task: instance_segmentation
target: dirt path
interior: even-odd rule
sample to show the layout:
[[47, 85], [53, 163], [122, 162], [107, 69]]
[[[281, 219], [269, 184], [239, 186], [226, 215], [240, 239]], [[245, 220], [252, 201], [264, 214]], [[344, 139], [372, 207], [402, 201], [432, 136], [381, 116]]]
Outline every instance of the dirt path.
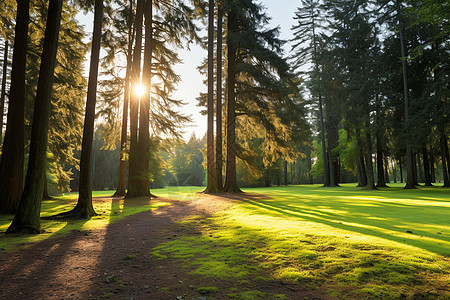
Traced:
[[[75, 231], [61, 238], [47, 240], [20, 251], [4, 254], [0, 258], [0, 299], [99, 299], [104, 298], [117, 299], [228, 299], [227, 290], [232, 287], [240, 289], [249, 288], [233, 282], [226, 282], [215, 279], [189, 275], [187, 270], [171, 260], [157, 261], [149, 252], [157, 245], [179, 235], [196, 235], [195, 228], [188, 229], [182, 228], [176, 223], [192, 215], [200, 215], [206, 218], [213, 214], [224, 210], [234, 204], [236, 200], [212, 196], [203, 196], [195, 201], [170, 201], [172, 205], [130, 216], [123, 219], [104, 228], [86, 231]], [[258, 283], [250, 281], [251, 288], [266, 292], [283, 293], [290, 299], [328, 299], [317, 292], [304, 290], [301, 286], [277, 281]], [[220, 291], [213, 294], [204, 295], [198, 294], [197, 287], [214, 286], [219, 287]]]

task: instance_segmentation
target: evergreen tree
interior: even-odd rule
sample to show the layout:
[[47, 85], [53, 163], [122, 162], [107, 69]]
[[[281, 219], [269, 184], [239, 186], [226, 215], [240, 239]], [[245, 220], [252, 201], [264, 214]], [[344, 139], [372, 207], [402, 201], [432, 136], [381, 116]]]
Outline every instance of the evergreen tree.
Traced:
[[321, 38], [320, 33], [323, 29], [324, 20], [323, 15], [323, 10], [318, 0], [302, 0], [301, 5], [298, 9], [294, 18], [298, 23], [292, 27], [294, 36], [292, 49], [294, 53], [292, 56], [296, 67], [304, 66], [309, 63], [313, 64], [313, 70], [310, 71], [312, 84], [311, 93], [318, 102], [319, 111], [320, 129], [321, 145], [322, 147], [324, 186], [330, 186], [330, 177], [329, 166], [327, 156], [324, 122], [322, 96], [322, 91], [320, 84], [321, 79], [319, 64], [320, 47], [319, 42]]
[[25, 95], [25, 76], [29, 14], [29, 0], [25, 0], [17, 2], [17, 13], [14, 40], [14, 45], [12, 65], [8, 115], [5, 136], [0, 163], [0, 213], [14, 213], [18, 206], [23, 191], [24, 169], [24, 138], [25, 132], [24, 117]]
[[50, 114], [51, 100], [51, 95], [53, 87], [53, 79], [56, 60], [60, 23], [61, 22], [62, 0], [50, 0], [48, 9], [47, 20], [40, 71], [39, 72], [39, 80], [35, 103], [32, 132], [28, 167], [24, 191], [19, 206], [12, 223], [6, 233], [12, 233], [21, 231], [25, 231], [31, 233], [38, 233], [40, 230], [40, 212], [41, 202], [44, 192], [45, 174], [48, 134], [47, 135]]
[[207, 184], [205, 193], [217, 193], [216, 171], [215, 167], [214, 142], [214, 101], [213, 103], [214, 95], [214, 32], [214, 0], [209, 0], [208, 4], [208, 81], [207, 119]]

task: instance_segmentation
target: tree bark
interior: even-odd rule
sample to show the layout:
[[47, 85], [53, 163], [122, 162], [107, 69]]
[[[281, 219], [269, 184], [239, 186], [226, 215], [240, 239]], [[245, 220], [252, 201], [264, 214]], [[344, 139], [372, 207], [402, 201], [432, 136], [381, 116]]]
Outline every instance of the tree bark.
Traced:
[[93, 34], [88, 85], [85, 116], [83, 132], [82, 147], [80, 161], [80, 171], [79, 194], [77, 205], [72, 211], [66, 215], [70, 217], [88, 219], [96, 214], [92, 202], [93, 154], [92, 156], [94, 133], [95, 112], [97, 87], [98, 77], [99, 59], [101, 43], [103, 15], [103, 0], [95, 0]]
[[[138, 129], [139, 107], [139, 96], [132, 90], [130, 97], [130, 142], [129, 165], [128, 188], [126, 198], [131, 198], [140, 196], [137, 192], [138, 188], [139, 172], [138, 149]], [[134, 87], [140, 84], [141, 65], [142, 35], [143, 22], [144, 4], [144, 0], [137, 0], [135, 23], [136, 34], [135, 45], [133, 53], [132, 74], [131, 76], [132, 80], [131, 86]]]
[[223, 29], [223, 19], [222, 10], [220, 4], [218, 4], [218, 10], [217, 33], [217, 52], [216, 56], [217, 62], [216, 72], [217, 82], [216, 87], [217, 91], [216, 96], [216, 163], [216, 176], [217, 188], [218, 192], [223, 191], [223, 187], [222, 172], [223, 166], [222, 159], [223, 161], [222, 146], [223, 141], [222, 132], [222, 108], [223, 104], [222, 99], [222, 68], [223, 34], [222, 27]]
[[235, 65], [236, 61], [237, 50], [230, 36], [232, 36], [236, 29], [236, 19], [234, 11], [230, 11], [228, 15], [227, 42], [228, 56], [227, 73], [228, 77], [227, 82], [227, 142], [226, 176], [224, 191], [231, 193], [238, 193], [242, 192], [238, 186], [236, 175], [236, 157], [235, 134], [236, 118], [235, 105], [236, 99], [235, 95], [236, 75]]
[[5, 103], [6, 89], [7, 70], [8, 62], [9, 42], [5, 38], [4, 54], [2, 72], [1, 90], [0, 99], [0, 144], [1, 144], [3, 137], [3, 120]]
[[[132, 56], [134, 35], [134, 31], [130, 21], [129, 28], [129, 37], [127, 53], [127, 64], [125, 80], [123, 110], [121, 136], [120, 152], [119, 175], [118, 186], [116, 191], [113, 196], [117, 197], [126, 196], [126, 158], [128, 123], [129, 104], [130, 96], [131, 73], [132, 61]], [[130, 1], [130, 12], [132, 12], [132, 7], [133, 1]]]
[[46, 174], [44, 172], [44, 187], [42, 200], [51, 200], [54, 198], [50, 196], [48, 188], [48, 182]]
[[376, 144], [376, 149], [377, 153], [376, 158], [377, 156], [377, 187], [387, 187], [385, 180], [385, 176], [384, 172], [385, 172], [384, 168], [383, 159], [383, 152], [382, 139], [381, 135], [378, 131], [377, 133]]
[[400, 177], [400, 182], [403, 183], [403, 170], [401, 157], [400, 156], [399, 161]]
[[424, 169], [425, 185], [426, 186], [432, 186], [431, 179], [430, 167], [430, 163], [428, 157], [428, 153], [425, 145], [422, 148], [422, 153]]
[[328, 160], [326, 148], [325, 133], [323, 111], [322, 97], [320, 93], [319, 95], [319, 116], [320, 120], [321, 136], [322, 150], [323, 162], [324, 182], [324, 187], [329, 187], [330, 185], [330, 172], [328, 166]]
[[18, 1], [13, 55], [9, 101], [9, 105], [4, 143], [2, 149], [2, 154], [0, 162], [0, 213], [15, 213], [20, 201], [23, 189], [24, 171], [24, 133], [25, 129], [24, 118], [25, 94], [25, 78], [27, 45], [29, 14], [29, 0]]
[[288, 172], [287, 167], [287, 161], [284, 161], [283, 166], [284, 164], [284, 183], [287, 187], [288, 185], [288, 177], [287, 170]]
[[373, 169], [372, 152], [371, 139], [371, 135], [368, 128], [367, 129], [366, 135], [367, 151], [366, 157], [367, 165], [367, 170], [366, 168], [367, 176], [367, 184], [366, 188], [372, 190], [376, 189], [375, 183], [374, 182]]
[[[400, 2], [401, 1], [397, 0], [397, 10], [399, 18], [400, 27], [399, 28], [399, 34], [401, 50], [402, 62], [403, 86], [404, 96], [405, 118], [404, 126], [409, 126], [409, 107], [408, 86], [406, 58], [406, 53], [403, 34], [403, 22], [401, 10], [400, 6]], [[416, 182], [414, 178], [414, 168], [412, 152], [409, 137], [406, 137], [406, 149], [407, 171], [406, 186], [403, 188], [408, 189], [414, 189], [416, 185]]]
[[422, 161], [420, 157], [420, 152], [417, 152], [417, 156], [418, 170], [418, 182], [424, 182], [424, 177], [422, 165]]
[[384, 166], [385, 176], [384, 174], [385, 183], [390, 183], [389, 175], [389, 171], [388, 156], [386, 152], [384, 154]]
[[28, 167], [24, 190], [17, 211], [13, 220], [6, 233], [11, 233], [23, 231], [27, 233], [40, 233], [40, 218], [41, 202], [43, 197], [45, 180], [45, 172], [48, 137], [48, 128], [51, 104], [51, 96], [53, 87], [54, 71], [55, 67], [62, 8], [63, 0], [50, 0], [48, 10], [43, 48], [40, 67], [38, 84], [34, 108], [29, 156]]
[[436, 178], [435, 165], [434, 150], [431, 146], [430, 149], [430, 165], [431, 181], [432, 183], [436, 183]]
[[441, 135], [440, 140], [441, 155], [442, 165], [443, 181], [444, 179], [443, 187], [450, 187], [450, 185], [449, 174], [447, 166], [448, 152], [447, 148], [446, 150], [447, 139], [445, 135]]
[[358, 149], [359, 162], [357, 166], [358, 178], [358, 183], [357, 187], [363, 187], [367, 185], [367, 180], [365, 164], [364, 157], [362, 149], [362, 141], [359, 128], [356, 128], [357, 147]]
[[134, 196], [143, 197], [151, 196], [149, 188], [149, 151], [150, 147], [149, 124], [149, 113], [151, 98], [151, 74], [152, 64], [153, 42], [152, 40], [153, 36], [152, 21], [153, 17], [152, 12], [152, 4], [151, 0], [146, 0], [144, 3], [145, 31], [144, 52], [142, 79], [142, 84], [145, 88], [145, 92], [140, 99], [139, 120], [138, 139], [137, 149], [138, 153], [137, 161], [138, 163], [138, 176], [134, 181], [133, 192]]
[[214, 158], [215, 158], [214, 149], [214, 0], [209, 0], [208, 19], [208, 85], [207, 120], [207, 184], [205, 193], [216, 193], [217, 191], [216, 172]]

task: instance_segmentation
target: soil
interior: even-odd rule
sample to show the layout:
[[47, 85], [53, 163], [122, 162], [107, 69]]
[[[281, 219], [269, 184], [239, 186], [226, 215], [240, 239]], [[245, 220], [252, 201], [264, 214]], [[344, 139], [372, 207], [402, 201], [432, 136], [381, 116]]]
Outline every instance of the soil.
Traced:
[[[144, 212], [127, 217], [104, 228], [85, 231], [73, 231], [63, 237], [46, 240], [24, 249], [9, 253], [5, 253], [0, 256], [0, 299], [178, 299], [198, 299], [202, 300], [219, 299], [228, 299], [229, 288], [235, 288], [239, 291], [256, 290], [267, 293], [285, 294], [288, 299], [331, 299], [317, 291], [312, 291], [300, 284], [278, 281], [261, 281], [251, 280], [247, 283], [241, 283], [200, 276], [190, 275], [188, 270], [180, 265], [179, 260], [175, 259], [158, 260], [148, 253], [156, 246], [180, 235], [197, 235], [196, 228], [182, 227], [177, 223], [190, 216], [198, 215], [205, 219], [213, 214], [227, 209], [238, 201], [232, 197], [224, 197], [203, 195], [192, 201], [182, 201], [164, 200], [172, 204], [153, 211]], [[206, 294], [199, 294], [198, 287], [218, 286], [219, 291]], [[113, 201], [110, 197], [99, 201]]]

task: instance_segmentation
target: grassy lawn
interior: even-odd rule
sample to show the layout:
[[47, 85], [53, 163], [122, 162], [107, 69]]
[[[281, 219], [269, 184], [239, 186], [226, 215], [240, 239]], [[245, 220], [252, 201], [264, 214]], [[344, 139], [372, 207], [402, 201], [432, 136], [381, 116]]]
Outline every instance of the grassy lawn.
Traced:
[[[203, 234], [199, 236], [183, 236], [175, 240], [160, 245], [151, 252], [163, 261], [167, 257], [180, 259], [191, 273], [226, 280], [233, 280], [242, 282], [277, 279], [305, 284], [314, 289], [319, 289], [339, 299], [450, 299], [450, 190], [441, 188], [421, 188], [417, 190], [403, 190], [401, 184], [377, 191], [357, 190], [353, 184], [338, 188], [323, 188], [317, 185], [246, 189], [241, 203], [225, 213], [208, 219], [194, 218], [182, 222], [182, 226], [196, 226]], [[246, 298], [244, 294], [238, 295], [230, 291], [230, 298]], [[261, 295], [260, 291], [243, 291], [252, 294]], [[266, 195], [257, 198], [258, 193]]]
[[[19, 248], [28, 246], [35, 242], [38, 242], [46, 239], [60, 236], [68, 233], [74, 230], [87, 230], [106, 226], [110, 223], [131, 215], [170, 204], [162, 200], [142, 200], [133, 202], [133, 200], [113, 199], [103, 201], [93, 198], [94, 209], [99, 214], [88, 220], [41, 220], [41, 227], [45, 232], [38, 235], [18, 236], [14, 235], [10, 236], [2, 234], [5, 232], [12, 221], [14, 215], [0, 215], [0, 251], [13, 251]], [[42, 201], [41, 217], [51, 216], [63, 212], [68, 211], [74, 207], [78, 197], [78, 193], [72, 193], [57, 196], [52, 200]], [[93, 191], [93, 197], [110, 197], [115, 191]], [[184, 196], [188, 197], [187, 190]]]
[[[240, 202], [227, 211], [206, 219], [196, 216], [180, 222], [182, 227], [195, 227], [201, 234], [181, 234], [151, 250], [151, 254], [160, 259], [163, 266], [165, 259], [177, 260], [192, 274], [245, 284], [252, 287], [252, 282], [278, 280], [301, 283], [312, 289], [318, 289], [339, 299], [450, 299], [450, 190], [438, 187], [413, 190], [402, 190], [403, 184], [375, 191], [367, 191], [356, 188], [354, 183], [338, 188], [323, 188], [318, 185], [245, 189]], [[88, 221], [41, 221], [45, 234], [22, 237], [0, 235], [0, 250], [11, 251], [37, 241], [62, 235], [74, 230], [86, 230], [103, 226], [132, 214], [166, 205], [164, 198], [189, 201], [198, 198], [202, 187], [170, 187], [151, 191], [161, 198], [136, 202], [116, 199], [101, 201], [94, 199], [94, 206], [99, 215]], [[77, 194], [67, 194], [43, 203], [41, 216], [48, 216], [71, 209], [76, 202]], [[283, 295], [276, 295], [250, 288], [246, 289], [230, 289], [227, 293], [231, 299], [283, 298]], [[5, 231], [12, 220], [12, 216], [0, 215], [0, 232]], [[94, 192], [94, 197], [110, 197], [112, 191]]]

